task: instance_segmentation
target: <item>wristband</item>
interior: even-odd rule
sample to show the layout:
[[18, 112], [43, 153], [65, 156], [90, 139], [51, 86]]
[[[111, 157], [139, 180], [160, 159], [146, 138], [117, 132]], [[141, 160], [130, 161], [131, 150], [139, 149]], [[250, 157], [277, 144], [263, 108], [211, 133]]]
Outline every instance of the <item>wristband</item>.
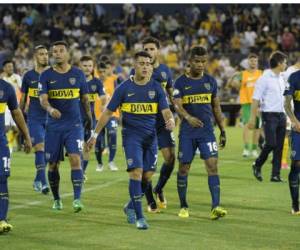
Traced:
[[97, 139], [97, 138], [99, 134], [100, 133], [96, 133], [95, 131], [93, 131], [91, 137], [95, 139]]

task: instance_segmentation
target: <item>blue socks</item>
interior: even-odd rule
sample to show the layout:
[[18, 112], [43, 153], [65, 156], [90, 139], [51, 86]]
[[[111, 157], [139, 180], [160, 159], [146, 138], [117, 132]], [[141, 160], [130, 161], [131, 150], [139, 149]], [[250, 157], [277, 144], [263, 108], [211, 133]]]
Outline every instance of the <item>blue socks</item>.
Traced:
[[37, 151], [35, 152], [35, 156], [36, 174], [35, 181], [40, 181], [42, 185], [43, 186], [47, 186], [46, 175], [45, 169], [46, 165], [45, 160], [45, 156], [44, 151]]
[[59, 192], [59, 186], [60, 178], [59, 171], [57, 170], [52, 171], [48, 170], [48, 178], [50, 186], [54, 199], [54, 200], [58, 200], [60, 199]]
[[300, 167], [297, 167], [295, 163], [291, 163], [291, 168], [288, 179], [289, 179], [289, 184], [290, 192], [292, 200], [292, 206], [295, 211], [299, 211], [299, 179]]
[[164, 163], [161, 168], [160, 173], [159, 179], [156, 186], [155, 185], [154, 191], [157, 193], [161, 193], [163, 188], [167, 182], [170, 177], [172, 172], [174, 168], [174, 166], [175, 160], [174, 163], [171, 165], [167, 165]]
[[142, 187], [141, 182], [140, 180], [136, 180], [130, 179], [129, 182], [129, 192], [134, 209], [136, 214], [137, 220], [143, 218], [142, 205]]
[[71, 179], [73, 184], [74, 196], [74, 200], [76, 199], [80, 199], [81, 192], [83, 180], [83, 174], [82, 169], [78, 169], [74, 170], [71, 170]]
[[82, 168], [84, 174], [85, 172], [89, 162], [88, 160], [82, 160]]
[[145, 188], [144, 193], [147, 200], [148, 205], [151, 205], [152, 208], [156, 208], [157, 206], [153, 195], [152, 186], [152, 181], [147, 182], [149, 183], [143, 184], [145, 185], [144, 190]]
[[117, 139], [116, 130], [112, 130], [107, 133], [109, 133], [108, 136], [109, 155], [109, 162], [112, 162], [114, 160], [116, 152], [117, 143]]
[[183, 208], [188, 208], [188, 203], [187, 205], [186, 197], [188, 181], [188, 176], [181, 176], [178, 172], [177, 175], [177, 189], [180, 201], [180, 207]]
[[9, 200], [8, 193], [8, 189], [7, 176], [0, 176], [0, 221], [2, 220], [6, 220], [7, 216]]
[[212, 208], [214, 208], [218, 206], [220, 202], [220, 182], [219, 177], [218, 175], [214, 175], [212, 176], [208, 176], [208, 181], [209, 189], [211, 194], [212, 200]]
[[[142, 186], [142, 197], [145, 193], [145, 191], [148, 187], [149, 182], [143, 182], [143, 180], [141, 184]], [[134, 209], [134, 207], [132, 201], [130, 200], [127, 205], [128, 208], [130, 209]]]

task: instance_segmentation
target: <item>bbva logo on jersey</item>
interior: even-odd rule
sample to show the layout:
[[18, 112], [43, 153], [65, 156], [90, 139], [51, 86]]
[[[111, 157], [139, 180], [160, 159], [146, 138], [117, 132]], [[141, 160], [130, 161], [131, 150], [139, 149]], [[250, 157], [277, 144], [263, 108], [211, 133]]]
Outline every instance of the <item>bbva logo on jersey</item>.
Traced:
[[69, 82], [71, 85], [75, 85], [76, 81], [76, 78], [72, 77], [70, 79], [69, 77]]
[[148, 95], [150, 99], [153, 99], [155, 96], [155, 91], [148, 91]]

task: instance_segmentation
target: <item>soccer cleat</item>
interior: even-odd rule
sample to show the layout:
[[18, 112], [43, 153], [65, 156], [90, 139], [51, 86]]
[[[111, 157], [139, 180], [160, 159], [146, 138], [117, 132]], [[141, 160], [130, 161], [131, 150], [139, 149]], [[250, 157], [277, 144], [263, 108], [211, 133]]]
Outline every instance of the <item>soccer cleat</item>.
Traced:
[[14, 227], [10, 224], [8, 224], [5, 220], [1, 220], [3, 221], [0, 221], [0, 233], [3, 233], [11, 231], [13, 228]]
[[48, 186], [43, 186], [41, 192], [43, 193], [41, 194], [47, 195], [49, 192], [50, 191]]
[[159, 209], [166, 209], [167, 207], [167, 201], [163, 193], [164, 192], [158, 193], [156, 193], [154, 192], [156, 196], [156, 202]]
[[262, 182], [263, 180], [261, 173], [260, 169], [259, 171], [255, 164], [254, 162], [252, 165], [253, 173], [254, 177], [259, 181]]
[[293, 208], [292, 207], [291, 214], [293, 215], [300, 216], [300, 212], [299, 209], [297, 210]]
[[33, 183], [33, 187], [34, 191], [39, 192], [41, 192], [42, 188], [41, 182], [39, 181], [34, 181]]
[[125, 205], [123, 209], [124, 212], [127, 217], [127, 222], [130, 224], [135, 224], [136, 222], [135, 210], [133, 209], [128, 208], [128, 203], [126, 204]]
[[179, 217], [184, 218], [188, 218], [189, 217], [189, 213], [188, 208], [181, 208], [178, 214]]
[[88, 180], [88, 178], [86, 174], [84, 174], [83, 177], [83, 183], [86, 183]]
[[57, 210], [62, 210], [63, 208], [63, 204], [61, 200], [54, 200], [54, 202], [52, 208], [52, 209]]
[[97, 173], [98, 172], [102, 172], [104, 169], [103, 165], [102, 164], [98, 164], [96, 168]]
[[284, 180], [279, 176], [272, 176], [270, 180], [272, 182], [284, 182]]
[[149, 213], [160, 213], [160, 212], [159, 208], [155, 207], [157, 208], [152, 208], [151, 205], [148, 205], [147, 210]]
[[137, 229], [144, 230], [148, 229], [149, 227], [148, 223], [146, 222], [145, 218], [141, 218], [136, 221], [136, 225]]
[[218, 206], [214, 208], [213, 208], [211, 212], [210, 217], [213, 220], [215, 220], [225, 216], [227, 213], [227, 211], [223, 208], [219, 206]]
[[244, 156], [245, 158], [250, 156], [250, 151], [246, 149], [244, 149], [242, 154], [243, 158]]
[[109, 169], [112, 171], [118, 171], [118, 168], [112, 160], [110, 163], [109, 161], [109, 165], [108, 163], [109, 166]]
[[252, 150], [252, 156], [253, 158], [257, 158], [258, 156], [259, 155], [257, 150]]
[[81, 211], [84, 207], [80, 200], [79, 199], [75, 199], [73, 202], [73, 208], [75, 213], [77, 213]]

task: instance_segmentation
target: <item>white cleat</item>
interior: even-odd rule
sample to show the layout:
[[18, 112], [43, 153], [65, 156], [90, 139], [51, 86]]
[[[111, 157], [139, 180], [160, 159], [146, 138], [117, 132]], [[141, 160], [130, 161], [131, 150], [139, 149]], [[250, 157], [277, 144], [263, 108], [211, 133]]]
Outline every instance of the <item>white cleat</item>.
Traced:
[[244, 157], [249, 157], [250, 155], [250, 151], [246, 149], [244, 149], [242, 155]]
[[102, 164], [98, 164], [96, 168], [97, 173], [98, 172], [102, 172], [104, 169], [103, 165]]
[[109, 169], [112, 171], [118, 171], [118, 167], [116, 166], [114, 162], [109, 162]]
[[252, 152], [252, 156], [253, 158], [257, 158], [258, 156], [259, 155], [257, 150], [253, 150]]

